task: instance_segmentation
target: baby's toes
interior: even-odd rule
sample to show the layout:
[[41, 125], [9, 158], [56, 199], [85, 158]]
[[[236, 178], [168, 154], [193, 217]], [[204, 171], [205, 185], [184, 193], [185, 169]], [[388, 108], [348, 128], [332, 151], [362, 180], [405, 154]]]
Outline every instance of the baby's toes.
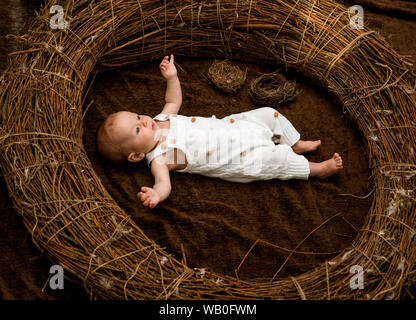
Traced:
[[342, 168], [342, 159], [338, 153], [334, 153], [333, 158], [334, 161], [337, 168]]

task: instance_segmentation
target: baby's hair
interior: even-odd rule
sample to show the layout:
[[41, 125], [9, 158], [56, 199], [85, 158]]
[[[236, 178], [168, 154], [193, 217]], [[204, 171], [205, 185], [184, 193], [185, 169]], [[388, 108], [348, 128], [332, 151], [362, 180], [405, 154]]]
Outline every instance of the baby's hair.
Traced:
[[97, 146], [99, 153], [105, 158], [113, 162], [118, 163], [124, 163], [127, 159], [121, 146], [119, 142], [115, 141], [114, 140], [111, 133], [114, 127], [114, 123], [115, 113], [113, 113], [106, 118], [101, 124], [97, 130], [96, 138]]

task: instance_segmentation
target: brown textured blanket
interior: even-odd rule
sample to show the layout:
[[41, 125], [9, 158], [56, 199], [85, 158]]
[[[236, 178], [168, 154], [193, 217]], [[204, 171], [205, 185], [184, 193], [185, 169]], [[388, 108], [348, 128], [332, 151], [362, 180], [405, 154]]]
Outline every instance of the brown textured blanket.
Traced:
[[[156, 62], [136, 68], [113, 71], [97, 75], [86, 102], [93, 101], [84, 121], [84, 144], [95, 170], [112, 196], [142, 229], [145, 233], [177, 258], [182, 259], [182, 247], [188, 264], [192, 267], [203, 268], [233, 276], [239, 266], [238, 276], [243, 279], [270, 279], [284, 265], [276, 277], [286, 277], [304, 272], [331, 258], [351, 243], [364, 221], [372, 201], [371, 195], [363, 199], [344, 195], [366, 196], [371, 190], [371, 179], [362, 139], [352, 123], [348, 121], [324, 90], [297, 74], [287, 74], [288, 79], [297, 79], [301, 93], [295, 101], [277, 109], [293, 123], [304, 139], [322, 139], [322, 145], [319, 150], [306, 155], [310, 161], [326, 160], [336, 151], [343, 157], [344, 171], [325, 180], [311, 179], [307, 181], [290, 180], [286, 181], [273, 180], [241, 184], [191, 174], [171, 172], [172, 192], [169, 198], [154, 209], [145, 208], [135, 196], [141, 186], [153, 186], [153, 178], [145, 163], [119, 166], [108, 162], [98, 156], [95, 146], [95, 130], [108, 113], [120, 110], [129, 110], [153, 116], [160, 112], [163, 106], [166, 85]], [[45, 257], [40, 257], [19, 217], [14, 211], [3, 178], [0, 182], [0, 200], [3, 208], [0, 224], [0, 298], [7, 299], [88, 299], [83, 289], [65, 281], [65, 290], [51, 290], [47, 285], [50, 263]], [[249, 82], [262, 72], [274, 71], [266, 66], [237, 63], [241, 68], [247, 68], [247, 79], [243, 88], [233, 95], [222, 94], [207, 81], [205, 74], [212, 61], [175, 57], [183, 94], [183, 103], [180, 113], [184, 115], [217, 116], [217, 118], [258, 107], [250, 101], [247, 91]], [[401, 54], [410, 55], [416, 53], [416, 23], [395, 17], [385, 19], [386, 13], [367, 12], [365, 23], [381, 32]], [[16, 32], [23, 33], [22, 24], [39, 4], [35, 1], [11, 14], [10, 7], [0, 4], [0, 18], [14, 24]], [[3, 23], [0, 27], [0, 71], [4, 68], [6, 56], [12, 45], [3, 36], [11, 31]], [[296, 246], [298, 251], [285, 261]]]

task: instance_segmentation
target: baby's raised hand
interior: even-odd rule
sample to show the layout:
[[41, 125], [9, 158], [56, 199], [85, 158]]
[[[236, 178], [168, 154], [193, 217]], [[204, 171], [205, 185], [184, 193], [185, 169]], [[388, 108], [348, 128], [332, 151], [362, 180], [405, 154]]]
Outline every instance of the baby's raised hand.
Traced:
[[160, 201], [160, 196], [157, 191], [151, 188], [147, 187], [142, 187], [140, 192], [136, 195], [142, 202], [144, 206], [149, 206], [150, 208], [154, 208]]
[[162, 61], [160, 65], [160, 69], [161, 73], [166, 80], [173, 78], [177, 76], [177, 72], [176, 68], [174, 64], [174, 56], [172, 53], [170, 56], [170, 61], [168, 60], [169, 56], [165, 56]]

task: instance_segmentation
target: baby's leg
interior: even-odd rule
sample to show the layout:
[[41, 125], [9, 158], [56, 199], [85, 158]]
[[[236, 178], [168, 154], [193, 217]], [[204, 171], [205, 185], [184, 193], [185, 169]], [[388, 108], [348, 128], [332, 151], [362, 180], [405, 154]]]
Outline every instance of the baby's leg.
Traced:
[[310, 172], [310, 176], [315, 176], [323, 179], [328, 177], [334, 174], [343, 168], [342, 162], [342, 158], [340, 157], [338, 153], [335, 153], [331, 159], [324, 161], [319, 163], [309, 162]]
[[285, 116], [284, 116], [275, 109], [270, 107], [264, 107], [245, 112], [239, 114], [248, 121], [252, 120], [255, 122], [260, 123], [264, 126], [270, 129], [274, 136], [280, 137], [280, 144], [284, 144], [291, 147], [297, 143], [300, 139], [300, 135], [299, 133]]
[[236, 176], [227, 179], [231, 181], [242, 182], [248, 182], [261, 180], [278, 179], [282, 180], [295, 179], [302, 179], [307, 180], [310, 174], [310, 166], [308, 161], [304, 156], [296, 154], [288, 145], [279, 144], [279, 145], [268, 146], [255, 148], [247, 153], [243, 160], [242, 166], [243, 170], [238, 173], [236, 171]]
[[300, 134], [294, 127], [289, 120], [275, 109], [270, 107], [263, 107], [257, 109], [239, 113], [225, 117], [224, 119], [228, 120], [229, 118], [244, 119], [249, 121], [251, 120], [255, 122], [260, 123], [264, 126], [270, 129], [270, 130], [277, 139], [279, 143], [290, 146], [295, 153], [299, 154], [316, 150], [320, 146], [321, 142], [320, 140], [312, 141], [306, 141], [300, 140]]
[[288, 119], [280, 113], [274, 109], [269, 107], [264, 107], [251, 111], [250, 115], [256, 118], [261, 120], [265, 125], [267, 125], [274, 134], [280, 136], [280, 144], [284, 144], [288, 145], [292, 148], [295, 153], [300, 154], [316, 150], [320, 146], [321, 142], [320, 140], [312, 141], [306, 141], [300, 140], [300, 135], [299, 133]]
[[321, 144], [321, 140], [312, 141], [308, 141], [298, 140], [292, 147], [293, 151], [298, 154], [301, 154], [307, 152], [313, 151], [317, 149], [320, 145]]
[[[292, 148], [295, 153], [300, 154], [307, 152], [314, 151], [320, 146], [321, 142], [320, 140], [312, 141], [306, 141], [300, 140], [300, 135], [288, 119], [279, 113], [277, 119], [282, 129], [281, 128], [282, 133], [280, 135], [280, 143], [288, 145]], [[274, 130], [276, 131], [277, 125]]]

